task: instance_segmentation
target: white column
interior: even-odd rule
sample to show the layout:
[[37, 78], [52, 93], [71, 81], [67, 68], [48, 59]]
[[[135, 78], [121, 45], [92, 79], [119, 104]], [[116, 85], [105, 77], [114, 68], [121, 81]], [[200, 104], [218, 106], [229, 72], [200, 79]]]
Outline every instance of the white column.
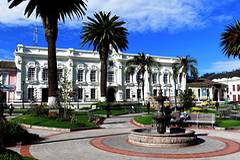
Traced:
[[22, 89], [23, 91], [22, 84], [23, 79], [25, 82], [24, 76], [25, 74], [23, 73], [22, 58], [16, 55], [15, 59], [15, 63], [17, 68], [16, 81], [16, 88], [15, 99], [16, 101], [20, 101], [22, 98]]
[[[218, 103], [220, 100], [220, 93], [221, 95], [219, 88], [218, 90]], [[237, 99], [237, 94], [236, 97]]]

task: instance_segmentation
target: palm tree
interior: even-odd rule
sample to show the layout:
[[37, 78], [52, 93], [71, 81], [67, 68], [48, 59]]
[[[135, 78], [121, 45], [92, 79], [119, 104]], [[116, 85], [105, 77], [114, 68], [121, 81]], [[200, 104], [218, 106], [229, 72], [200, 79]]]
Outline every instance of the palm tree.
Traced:
[[[85, 13], [86, 8], [86, 4], [84, 0], [60, 0], [55, 2], [52, 2], [44, 0], [28, 0], [28, 3], [26, 7], [24, 15], [25, 14], [28, 18], [35, 10], [36, 16], [37, 17], [41, 17], [45, 32], [45, 37], [48, 44], [48, 99], [48, 103], [49, 107], [54, 107], [59, 104], [58, 103], [58, 90], [57, 71], [56, 48], [56, 42], [58, 34], [58, 21], [61, 20], [65, 23], [65, 18], [69, 17], [71, 20], [75, 14], [77, 18], [82, 17]], [[11, 3], [9, 7], [10, 8], [12, 8], [17, 6], [26, 0], [9, 0], [7, 1]]]
[[221, 34], [221, 45], [223, 48], [223, 53], [229, 57], [231, 56], [235, 57], [233, 58], [238, 57], [240, 60], [240, 21], [237, 21], [235, 25], [231, 25], [227, 26], [226, 30]]
[[177, 108], [177, 86], [176, 88], [177, 83], [178, 75], [180, 67], [179, 63], [174, 63], [172, 66], [173, 74], [172, 74], [174, 82], [174, 94], [175, 108], [175, 112]]
[[94, 18], [88, 17], [87, 16], [88, 22], [84, 22], [82, 34], [82, 45], [89, 44], [89, 46], [93, 45], [94, 49], [98, 51], [100, 55], [101, 69], [101, 83], [100, 87], [101, 93], [101, 99], [102, 101], [106, 100], [107, 84], [107, 62], [110, 50], [110, 46], [112, 46], [118, 53], [118, 50], [122, 51], [127, 49], [128, 47], [128, 42], [127, 37], [128, 33], [127, 29], [122, 26], [126, 23], [123, 21], [119, 20], [119, 17], [115, 15], [111, 17], [111, 12], [106, 13], [104, 12], [94, 13]]
[[145, 74], [146, 71], [150, 72], [151, 68], [154, 67], [159, 67], [161, 66], [159, 62], [157, 62], [154, 58], [150, 56], [146, 56], [145, 53], [138, 53], [138, 55], [133, 57], [133, 58], [128, 60], [126, 64], [128, 66], [137, 66], [139, 69], [138, 73], [141, 75], [141, 79], [140, 80], [142, 83], [142, 89], [143, 103], [144, 101], [144, 86], [145, 82], [144, 78]]
[[179, 71], [185, 75], [187, 79], [187, 80], [191, 78], [193, 79], [197, 79], [198, 75], [198, 71], [196, 67], [197, 63], [197, 60], [193, 58], [188, 55], [185, 57], [178, 57], [179, 59], [178, 58], [179, 64]]

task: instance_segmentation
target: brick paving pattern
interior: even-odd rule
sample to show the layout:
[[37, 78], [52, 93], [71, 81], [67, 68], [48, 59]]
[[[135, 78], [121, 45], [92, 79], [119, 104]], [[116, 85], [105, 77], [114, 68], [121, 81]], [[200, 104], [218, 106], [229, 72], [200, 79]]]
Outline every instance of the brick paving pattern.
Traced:
[[[147, 151], [139, 150], [139, 152], [144, 156], [134, 155], [118, 154], [102, 150], [95, 147], [91, 145], [91, 141], [95, 139], [101, 140], [105, 138], [122, 137], [124, 142], [126, 141], [126, 136], [132, 129], [137, 127], [130, 123], [130, 121], [134, 115], [125, 115], [127, 116], [114, 117], [107, 119], [102, 127], [104, 129], [93, 130], [79, 131], [68, 133], [55, 132], [38, 130], [31, 130], [31, 132], [40, 134], [43, 137], [47, 138], [39, 144], [34, 144], [30, 146], [24, 146], [20, 147], [18, 146], [10, 148], [12, 149], [24, 153], [32, 155], [35, 158], [41, 160], [105, 160], [156, 160], [156, 158], [162, 160], [168, 158], [170, 160], [182, 158], [186, 159], [182, 157], [177, 157], [180, 152], [179, 150], [175, 157], [170, 158], [168, 157], [156, 157], [148, 156], [150, 157], [144, 155]], [[219, 139], [210, 138], [208, 143], [215, 144], [215, 150], [217, 147], [219, 151], [222, 151], [220, 147], [227, 149], [222, 153], [217, 155], [213, 155], [207, 158], [198, 151], [194, 149], [193, 153], [194, 151], [200, 158], [196, 158], [194, 154], [190, 159], [197, 160], [239, 160], [240, 152], [232, 153], [239, 150], [240, 135], [240, 131], [227, 131], [209, 130], [193, 129], [198, 133], [205, 133], [209, 135], [209, 136], [218, 137]], [[211, 154], [217, 152], [208, 145], [205, 151], [201, 150], [206, 153], [207, 150], [212, 151]], [[123, 142], [119, 139], [116, 143], [119, 145]], [[108, 141], [104, 141], [108, 144], [114, 143], [110, 140]], [[191, 147], [188, 152], [186, 148], [185, 150], [186, 153], [191, 151]], [[134, 146], [137, 151], [139, 146]], [[153, 148], [151, 152], [155, 151]], [[198, 146], [205, 144], [203, 143]], [[129, 148], [124, 148], [129, 150]], [[150, 151], [152, 149], [147, 149]], [[227, 141], [223, 140], [227, 139]]]

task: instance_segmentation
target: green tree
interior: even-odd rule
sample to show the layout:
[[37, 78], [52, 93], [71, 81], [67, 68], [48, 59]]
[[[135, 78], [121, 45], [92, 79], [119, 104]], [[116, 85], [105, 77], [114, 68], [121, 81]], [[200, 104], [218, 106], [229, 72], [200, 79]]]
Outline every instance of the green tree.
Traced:
[[193, 107], [194, 107], [195, 104], [193, 103], [194, 99], [195, 98], [193, 93], [192, 90], [186, 90], [182, 92], [181, 92], [179, 96], [180, 96], [180, 101], [182, 106], [184, 110], [187, 110]]
[[[56, 48], [56, 42], [58, 34], [58, 21], [61, 20], [65, 23], [65, 18], [69, 17], [71, 20], [75, 14], [78, 18], [83, 16], [85, 13], [86, 8], [86, 4], [84, 0], [60, 0], [52, 2], [51, 1], [43, 0], [28, 0], [28, 3], [26, 7], [24, 15], [25, 14], [28, 18], [35, 10], [36, 17], [41, 17], [44, 28], [45, 34], [45, 38], [48, 44], [48, 97], [48, 101], [49, 107], [53, 107], [57, 106], [58, 102], [57, 103], [58, 92], [57, 71]], [[9, 3], [11, 3], [9, 7], [10, 8], [16, 7], [20, 4], [26, 0], [8, 0]]]
[[198, 75], [198, 71], [196, 67], [197, 63], [197, 60], [196, 59], [191, 57], [187, 55], [186, 57], [178, 57], [179, 65], [179, 72], [183, 73], [186, 77], [187, 81], [189, 79], [197, 79]]
[[160, 67], [161, 65], [160, 63], [156, 61], [153, 57], [149, 56], [146, 56], [145, 53], [138, 53], [138, 55], [133, 57], [133, 58], [128, 60], [126, 63], [127, 66], [137, 66], [139, 69], [138, 74], [142, 75], [141, 76], [141, 79], [136, 81], [141, 81], [142, 83], [142, 89], [143, 103], [144, 101], [144, 89], [145, 79], [144, 81], [145, 73], [146, 71], [150, 72], [151, 68], [154, 67]]
[[66, 119], [67, 117], [67, 110], [70, 109], [71, 109], [70, 101], [73, 96], [73, 89], [72, 82], [68, 79], [69, 71], [69, 70], [65, 68], [64, 70], [64, 74], [62, 78], [60, 79], [59, 80], [60, 89], [59, 90], [60, 93], [59, 98], [61, 102], [62, 102], [64, 107], [63, 118]]
[[122, 51], [127, 49], [128, 47], [128, 41], [127, 37], [128, 33], [127, 29], [123, 26], [126, 22], [119, 20], [119, 17], [115, 15], [111, 17], [111, 12], [106, 13], [104, 12], [94, 13], [94, 18], [88, 17], [87, 16], [88, 22], [84, 22], [82, 34], [82, 45], [89, 44], [89, 46], [93, 45], [94, 49], [98, 51], [100, 56], [101, 68], [101, 80], [100, 84], [101, 96], [101, 101], [106, 100], [107, 90], [107, 63], [110, 50], [110, 46], [112, 46], [116, 51], [120, 50]]
[[221, 34], [221, 45], [223, 49], [223, 53], [229, 57], [231, 56], [235, 58], [236, 57], [238, 57], [240, 60], [240, 21], [237, 21], [236, 24], [227, 26], [225, 31]]

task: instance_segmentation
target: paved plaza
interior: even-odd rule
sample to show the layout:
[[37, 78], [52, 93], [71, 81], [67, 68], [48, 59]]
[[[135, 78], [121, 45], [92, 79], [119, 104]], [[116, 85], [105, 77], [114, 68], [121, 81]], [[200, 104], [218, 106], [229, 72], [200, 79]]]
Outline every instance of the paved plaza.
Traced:
[[142, 160], [148, 159], [152, 160], [161, 159], [187, 159], [222, 160], [238, 160], [240, 156], [240, 131], [228, 131], [200, 129], [195, 129], [196, 133], [204, 136], [199, 136], [199, 144], [195, 146], [178, 149], [163, 149], [148, 147], [135, 146], [127, 142], [127, 136], [133, 128], [137, 128], [130, 121], [134, 115], [127, 115], [111, 118], [106, 120], [101, 129], [79, 131], [68, 133], [50, 131], [40, 130], [29, 130], [46, 138], [41, 143], [25, 146], [19, 146], [11, 148], [12, 149], [19, 152], [24, 155], [31, 156], [37, 159], [42, 160], [117, 160]]

